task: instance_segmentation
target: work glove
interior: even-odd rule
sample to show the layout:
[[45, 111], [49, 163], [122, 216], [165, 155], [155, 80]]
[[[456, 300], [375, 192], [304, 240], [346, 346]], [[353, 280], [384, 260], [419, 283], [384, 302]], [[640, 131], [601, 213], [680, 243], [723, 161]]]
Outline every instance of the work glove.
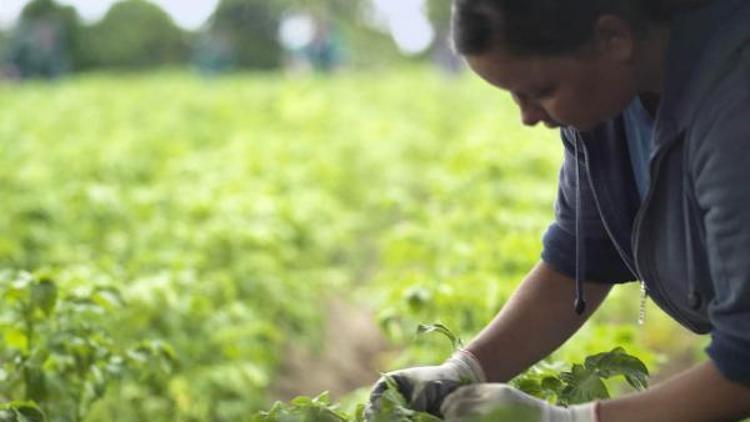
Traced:
[[469, 352], [457, 351], [442, 365], [409, 368], [388, 373], [379, 379], [373, 388], [365, 412], [367, 420], [374, 420], [375, 413], [380, 410], [382, 396], [387, 387], [385, 376], [391, 377], [395, 381], [399, 391], [406, 400], [409, 408], [418, 411], [426, 412], [439, 416], [439, 410], [444, 398], [462, 385], [474, 384], [487, 381], [485, 375], [478, 361]]
[[527, 422], [597, 422], [595, 403], [571, 406], [566, 408], [552, 405], [545, 401], [526, 394], [506, 384], [476, 384], [459, 388], [445, 398], [441, 407], [441, 411], [446, 421], [502, 421]]

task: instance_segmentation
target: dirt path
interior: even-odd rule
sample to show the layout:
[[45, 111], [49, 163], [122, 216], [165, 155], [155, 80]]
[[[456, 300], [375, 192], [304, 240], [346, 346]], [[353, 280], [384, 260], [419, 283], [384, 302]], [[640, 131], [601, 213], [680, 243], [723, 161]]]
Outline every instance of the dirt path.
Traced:
[[298, 395], [313, 396], [328, 390], [334, 398], [360, 387], [370, 385], [378, 378], [379, 370], [376, 366], [376, 357], [388, 349], [386, 341], [376, 325], [373, 313], [363, 307], [348, 303], [339, 298], [328, 300], [326, 307], [329, 310], [325, 325], [325, 334], [322, 342], [325, 346], [323, 350], [309, 350], [305, 347], [290, 345], [286, 351], [286, 356], [277, 381], [271, 388], [271, 394], [274, 399], [286, 401]]

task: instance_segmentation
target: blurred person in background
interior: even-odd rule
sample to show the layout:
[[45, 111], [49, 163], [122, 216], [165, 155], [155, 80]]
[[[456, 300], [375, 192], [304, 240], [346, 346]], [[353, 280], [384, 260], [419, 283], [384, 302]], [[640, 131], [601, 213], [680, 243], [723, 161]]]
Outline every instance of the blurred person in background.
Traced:
[[8, 71], [21, 78], [55, 78], [69, 72], [71, 65], [63, 29], [59, 22], [52, 19], [38, 18], [22, 22], [14, 32], [10, 43], [9, 56], [10, 67]]
[[[454, 0], [452, 21], [454, 46], [474, 72], [492, 85], [511, 94], [519, 107], [523, 124], [560, 127], [566, 155], [560, 173], [555, 219], [544, 236], [541, 260], [495, 318], [470, 344], [441, 365], [403, 369], [390, 373], [412, 408], [460, 421], [507, 406], [531, 410], [543, 421], [731, 421], [750, 416], [750, 191], [747, 182], [746, 163], [750, 162], [750, 2], [743, 0], [686, 1], [620, 0]], [[645, 391], [614, 399], [563, 408], [527, 395], [503, 384], [555, 350], [578, 330], [604, 300], [614, 284], [642, 280], [641, 312], [647, 295], [675, 320], [696, 333], [711, 335], [707, 361]], [[378, 408], [386, 384], [382, 378], [371, 392], [368, 415]]]
[[322, 73], [329, 73], [335, 71], [343, 65], [343, 49], [340, 34], [331, 20], [323, 15], [304, 12], [294, 12], [282, 18], [279, 30], [279, 40], [285, 51], [285, 66], [289, 71], [302, 73], [312, 71]]
[[337, 33], [333, 24], [327, 19], [319, 17], [315, 21], [315, 27], [313, 36], [311, 42], [305, 47], [305, 55], [316, 71], [321, 72], [331, 72], [340, 64], [341, 60], [340, 43]]

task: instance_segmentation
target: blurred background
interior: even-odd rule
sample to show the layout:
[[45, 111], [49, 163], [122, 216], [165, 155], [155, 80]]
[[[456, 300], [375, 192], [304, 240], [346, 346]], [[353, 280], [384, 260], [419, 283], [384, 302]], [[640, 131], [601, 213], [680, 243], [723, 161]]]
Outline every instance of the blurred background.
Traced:
[[0, 14], [2, 74], [5, 78], [56, 78], [72, 73], [101, 70], [140, 71], [163, 67], [190, 67], [205, 75], [251, 70], [271, 70], [332, 72], [343, 68], [358, 68], [389, 64], [410, 57], [419, 60], [430, 59], [450, 73], [460, 68], [460, 63], [451, 53], [446, 41], [451, 3], [447, 0], [273, 0], [194, 0], [188, 1], [166, 0], [144, 1], [84, 0], [4, 0]]
[[[450, 0], [0, 0], [0, 403], [36, 402], [51, 420], [202, 421], [244, 420], [276, 401], [328, 391], [345, 408], [362, 401], [379, 373], [398, 367], [439, 363], [451, 353], [451, 344], [443, 338], [415, 336], [417, 324], [442, 322], [468, 341], [498, 312], [523, 276], [539, 259], [541, 236], [551, 220], [562, 148], [557, 131], [523, 127], [511, 99], [475, 78], [452, 53], [447, 42]], [[706, 340], [689, 334], [649, 303], [645, 325], [637, 326], [639, 295], [636, 283], [617, 287], [606, 304], [575, 338], [547, 360], [565, 366], [619, 345], [646, 362], [655, 382], [701, 360]], [[610, 386], [614, 395], [630, 391], [617, 381]]]

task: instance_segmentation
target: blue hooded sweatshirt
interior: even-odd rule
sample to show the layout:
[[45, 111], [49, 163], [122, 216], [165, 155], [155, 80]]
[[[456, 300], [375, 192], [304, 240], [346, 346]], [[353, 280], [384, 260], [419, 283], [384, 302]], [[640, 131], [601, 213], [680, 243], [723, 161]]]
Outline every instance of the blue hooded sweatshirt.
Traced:
[[565, 150], [553, 223], [544, 235], [542, 259], [556, 270], [576, 279], [576, 310], [582, 312], [585, 306], [582, 280], [612, 284], [642, 279], [651, 299], [678, 322], [693, 332], [712, 335], [707, 353], [725, 378], [750, 387], [750, 0], [716, 0], [700, 8], [678, 14], [673, 20], [666, 56], [663, 89], [653, 134], [653, 148], [645, 178], [649, 182], [642, 201], [633, 171], [624, 114], [585, 132], [566, 127], [561, 131]]

